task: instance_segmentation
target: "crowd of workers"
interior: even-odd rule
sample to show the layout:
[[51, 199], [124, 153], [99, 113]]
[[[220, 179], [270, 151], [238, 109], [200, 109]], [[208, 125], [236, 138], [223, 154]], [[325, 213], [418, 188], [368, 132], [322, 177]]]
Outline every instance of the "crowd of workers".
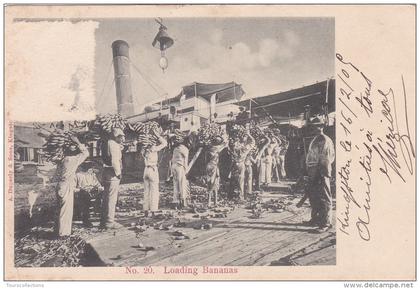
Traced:
[[[82, 173], [77, 172], [79, 167], [89, 156], [88, 150], [77, 138], [73, 136], [74, 145], [68, 147], [62, 162], [58, 164], [57, 173], [59, 180], [57, 187], [57, 196], [59, 205], [56, 230], [59, 236], [66, 236], [71, 234], [73, 216], [74, 196], [75, 191], [79, 190], [87, 197], [82, 203], [81, 214], [84, 226], [92, 227], [89, 217], [89, 193], [92, 189], [103, 190], [100, 224], [100, 229], [117, 229], [122, 226], [115, 221], [115, 213], [120, 183], [122, 175], [122, 154], [124, 147], [125, 136], [123, 130], [116, 128], [112, 130], [112, 137], [103, 143], [102, 151], [103, 171], [101, 184], [92, 169]], [[231, 162], [230, 181], [228, 193], [228, 197], [239, 202], [243, 201], [255, 191], [268, 186], [272, 181], [273, 176], [279, 180], [286, 177], [285, 168], [285, 157], [287, 146], [277, 137], [266, 137], [264, 144], [257, 152], [250, 153], [255, 146], [255, 141], [249, 132], [238, 142], [230, 143], [220, 137], [213, 138], [211, 145], [205, 150], [206, 156], [205, 178], [207, 189], [209, 206], [217, 206], [220, 186], [219, 157], [222, 150], [227, 149], [229, 153]], [[151, 215], [159, 209], [159, 185], [158, 152], [170, 145], [172, 149], [172, 156], [170, 165], [173, 182], [173, 203], [176, 208], [187, 208], [189, 204], [187, 175], [190, 168], [189, 155], [194, 142], [190, 136], [181, 137], [167, 132], [160, 134], [154, 130], [154, 136], [157, 142], [148, 146], [141, 146], [139, 151], [144, 160], [143, 184], [144, 192], [143, 209], [146, 215]], [[310, 124], [316, 128], [316, 135], [310, 143], [306, 156], [306, 169], [309, 180], [307, 191], [311, 207], [311, 219], [304, 223], [315, 227], [318, 232], [324, 232], [331, 227], [332, 196], [330, 190], [331, 166], [335, 159], [334, 145], [331, 139], [323, 133], [324, 123], [316, 118]]]

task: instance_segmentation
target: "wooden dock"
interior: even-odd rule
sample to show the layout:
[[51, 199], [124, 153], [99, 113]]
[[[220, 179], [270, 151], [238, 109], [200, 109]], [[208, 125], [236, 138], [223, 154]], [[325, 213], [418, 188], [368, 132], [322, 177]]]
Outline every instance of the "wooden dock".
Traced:
[[[302, 221], [310, 219], [310, 209], [307, 203], [301, 208], [297, 208], [296, 204], [301, 196], [292, 196], [287, 188], [288, 184], [282, 184], [271, 187], [268, 191], [261, 194], [263, 201], [282, 200], [289, 205], [284, 209], [264, 211], [259, 218], [253, 218], [252, 212], [245, 204], [236, 208], [224, 217], [215, 218], [210, 212], [198, 214], [188, 213], [178, 217], [184, 225], [180, 227], [150, 228], [138, 234], [130, 228], [139, 218], [127, 218], [118, 220], [126, 227], [115, 231], [109, 231], [90, 236], [87, 241], [90, 245], [93, 254], [101, 260], [104, 264], [112, 266], [139, 266], [152, 265], [159, 266], [166, 265], [170, 266], [191, 265], [247, 266], [270, 265], [286, 266], [295, 265], [334, 265], [336, 261], [336, 249], [335, 226], [330, 230], [321, 234], [314, 232], [313, 228], [301, 225]], [[210, 229], [200, 229], [201, 224], [212, 224]]]

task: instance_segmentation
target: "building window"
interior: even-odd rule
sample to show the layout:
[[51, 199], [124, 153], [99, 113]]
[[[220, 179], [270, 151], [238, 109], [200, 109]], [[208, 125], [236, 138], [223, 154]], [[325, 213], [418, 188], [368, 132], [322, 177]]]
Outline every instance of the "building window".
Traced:
[[22, 148], [21, 146], [17, 151], [19, 155], [19, 161], [26, 162], [32, 162], [40, 164], [44, 163], [43, 162], [43, 157], [42, 159], [41, 149], [26, 147]]
[[180, 109], [176, 112], [179, 114], [190, 112], [194, 111], [195, 109], [195, 107], [193, 106], [189, 107], [182, 109]]

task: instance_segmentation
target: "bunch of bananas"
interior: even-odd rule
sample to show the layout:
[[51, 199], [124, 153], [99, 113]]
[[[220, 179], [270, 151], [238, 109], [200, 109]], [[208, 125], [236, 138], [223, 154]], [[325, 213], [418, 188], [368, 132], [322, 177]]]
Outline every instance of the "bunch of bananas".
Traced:
[[71, 138], [74, 134], [74, 132], [60, 130], [56, 130], [46, 137], [46, 142], [43, 147], [44, 147], [44, 154], [47, 161], [54, 162], [61, 162], [65, 156], [66, 149], [72, 145], [77, 145]]
[[152, 131], [154, 131], [158, 134], [160, 134], [162, 133], [162, 129], [160, 125], [157, 122], [153, 121], [149, 121], [141, 124], [136, 132], [139, 134], [146, 135], [151, 134]]
[[172, 137], [171, 136], [171, 140], [176, 144], [179, 143], [177, 144], [184, 142], [186, 135], [186, 134], [181, 131], [182, 130], [176, 129], [175, 130]]
[[238, 141], [242, 139], [247, 135], [247, 131], [245, 127], [241, 125], [237, 124], [235, 124], [231, 126], [228, 132], [229, 136], [230, 139], [234, 141], [238, 140]]
[[245, 145], [242, 141], [244, 141], [243, 140], [247, 134], [247, 130], [244, 126], [236, 124], [232, 124], [234, 125], [230, 126], [228, 131], [229, 137], [229, 148], [233, 158], [238, 158], [240, 157], [240, 153], [243, 149]]
[[127, 127], [127, 122], [125, 118], [119, 114], [107, 114], [105, 115], [98, 115], [95, 120], [93, 125], [93, 129], [99, 131], [97, 132], [101, 135], [107, 135], [111, 134], [113, 129], [115, 128], [119, 128], [123, 130]]
[[198, 134], [197, 134], [199, 145], [204, 146], [210, 146], [213, 142], [216, 137], [220, 137], [224, 140], [226, 140], [227, 136], [225, 131], [224, 130], [219, 124], [215, 123], [208, 123], [198, 129]]
[[139, 122], [134, 124], [131, 124], [130, 127], [137, 135], [137, 139], [140, 144], [145, 147], [148, 147], [157, 144], [158, 140], [156, 135], [160, 135], [162, 133], [162, 129], [161, 127], [157, 122], [153, 121], [147, 121], [149, 122], [143, 123]]
[[266, 135], [270, 138], [274, 137], [278, 138], [282, 138], [280, 137], [282, 136], [279, 129], [277, 128], [265, 128], [264, 131], [265, 135]]
[[143, 131], [143, 126], [144, 128], [145, 123], [141, 122], [135, 122], [137, 123], [129, 124], [128, 125], [129, 129], [134, 132], [138, 134], [142, 131]]
[[251, 136], [255, 139], [256, 145], [259, 147], [265, 144], [266, 140], [266, 136], [262, 130], [255, 124], [252, 124], [250, 127], [250, 132]]

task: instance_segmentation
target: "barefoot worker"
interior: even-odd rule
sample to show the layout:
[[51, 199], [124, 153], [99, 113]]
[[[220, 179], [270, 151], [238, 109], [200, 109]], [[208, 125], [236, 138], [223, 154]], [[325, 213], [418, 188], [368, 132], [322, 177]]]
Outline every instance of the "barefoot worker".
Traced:
[[173, 186], [173, 201], [174, 205], [178, 208], [182, 208], [187, 206], [187, 185], [186, 171], [188, 167], [189, 148], [187, 139], [184, 134], [180, 130], [176, 130], [173, 138], [174, 148], [171, 162], [172, 166]]
[[255, 168], [256, 165], [258, 170], [260, 160], [263, 153], [268, 146], [270, 142], [270, 138], [266, 137], [266, 141], [264, 145], [257, 152], [257, 148], [256, 148], [250, 152], [248, 154], [245, 160], [245, 194], [248, 195], [252, 194], [253, 190], [253, 189], [258, 190], [258, 184], [254, 189], [253, 186], [254, 177], [253, 175]]
[[233, 143], [230, 148], [229, 147], [232, 160], [232, 174], [229, 193], [229, 197], [232, 199], [234, 196], [235, 183], [239, 188], [239, 198], [242, 202], [245, 198], [245, 162], [246, 158], [255, 145], [255, 141], [248, 131], [240, 140]]
[[87, 148], [82, 144], [80, 142], [77, 137], [73, 136], [72, 135], [71, 140], [73, 143], [64, 149], [64, 159], [58, 164], [57, 171], [57, 175], [59, 179], [57, 187], [57, 195], [59, 210], [56, 226], [58, 236], [67, 236], [71, 234], [73, 214], [74, 198], [74, 193], [76, 189], [76, 172], [78, 168], [86, 159], [89, 155]]
[[260, 174], [260, 185], [264, 186], [268, 186], [271, 184], [272, 180], [273, 154], [273, 151], [276, 146], [278, 146], [278, 141], [276, 137], [272, 136], [269, 144], [265, 150], [261, 159]]
[[158, 152], [167, 146], [167, 142], [165, 138], [160, 135], [156, 130], [151, 130], [151, 138], [156, 140], [157, 143], [152, 143], [148, 144], [146, 140], [144, 140], [141, 150], [141, 155], [143, 156], [145, 165], [143, 177], [144, 187], [144, 201], [143, 210], [146, 211], [154, 212], [158, 210], [159, 202], [159, 183], [158, 160]]
[[210, 207], [212, 203], [213, 198], [213, 203], [216, 207], [218, 200], [218, 195], [220, 178], [219, 167], [219, 157], [220, 153], [227, 145], [222, 136], [217, 136], [212, 140], [210, 145], [207, 151], [206, 162], [207, 160], [206, 169], [206, 183], [208, 191], [208, 206]]

